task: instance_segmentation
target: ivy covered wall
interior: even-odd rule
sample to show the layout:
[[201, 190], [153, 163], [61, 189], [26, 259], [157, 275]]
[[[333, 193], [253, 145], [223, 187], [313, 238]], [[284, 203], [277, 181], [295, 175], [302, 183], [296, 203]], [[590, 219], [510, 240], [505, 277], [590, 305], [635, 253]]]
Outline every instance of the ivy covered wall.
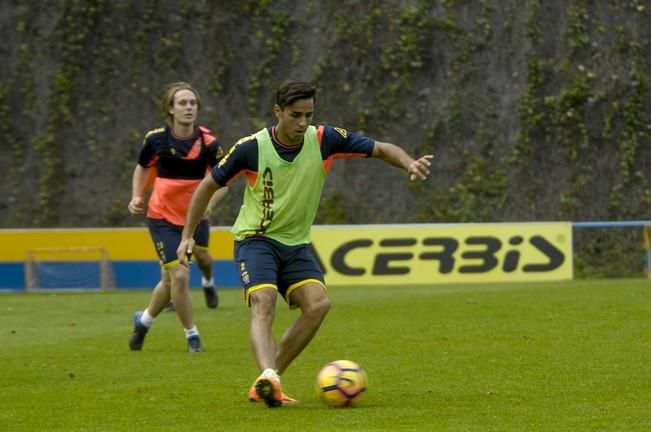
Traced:
[[[412, 154], [435, 153], [432, 178], [422, 184], [408, 185], [405, 174], [378, 161], [338, 160], [329, 178], [318, 218], [318, 223], [373, 223], [647, 219], [651, 213], [650, 79], [651, 69], [651, 8], [643, 1], [531, 0], [475, 1], [365, 0], [315, 1], [87, 0], [7, 0], [0, 3], [0, 181], [0, 227], [95, 227], [140, 225], [125, 209], [130, 197], [130, 180], [144, 132], [164, 124], [157, 107], [164, 83], [187, 80], [199, 89], [205, 106], [199, 120], [214, 130], [226, 147], [272, 121], [273, 90], [288, 76], [312, 80], [318, 85], [316, 120], [403, 146]], [[230, 225], [241, 203], [239, 184], [213, 222]]]

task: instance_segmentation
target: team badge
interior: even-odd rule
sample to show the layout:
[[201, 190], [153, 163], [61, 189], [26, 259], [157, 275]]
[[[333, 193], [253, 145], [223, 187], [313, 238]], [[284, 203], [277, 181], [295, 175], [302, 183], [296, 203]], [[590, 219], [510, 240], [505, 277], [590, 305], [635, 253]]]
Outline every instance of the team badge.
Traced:
[[334, 128], [345, 140], [347, 137], [347, 132], [346, 130], [341, 128], [336, 127]]
[[247, 270], [244, 262], [240, 262], [240, 277], [243, 284], [246, 285], [250, 283], [250, 277]]
[[165, 252], [164, 247], [164, 243], [161, 241], [157, 242], [156, 242], [155, 246], [162, 261], [165, 262], [166, 260]]

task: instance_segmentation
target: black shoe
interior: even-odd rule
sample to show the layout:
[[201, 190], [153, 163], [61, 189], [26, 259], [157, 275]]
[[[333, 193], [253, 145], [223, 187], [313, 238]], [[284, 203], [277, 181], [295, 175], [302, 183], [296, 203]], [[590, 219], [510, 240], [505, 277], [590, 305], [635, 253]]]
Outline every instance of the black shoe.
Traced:
[[129, 341], [129, 346], [132, 351], [140, 351], [143, 345], [145, 337], [149, 329], [140, 322], [140, 318], [144, 311], [138, 311], [134, 316], [134, 332], [131, 337]]
[[193, 336], [189, 338], [188, 339], [188, 352], [202, 352], [204, 351], [202, 346], [201, 343], [199, 336]]
[[203, 289], [206, 304], [208, 308], [217, 308], [219, 303], [219, 300], [217, 292], [214, 286], [204, 286]]

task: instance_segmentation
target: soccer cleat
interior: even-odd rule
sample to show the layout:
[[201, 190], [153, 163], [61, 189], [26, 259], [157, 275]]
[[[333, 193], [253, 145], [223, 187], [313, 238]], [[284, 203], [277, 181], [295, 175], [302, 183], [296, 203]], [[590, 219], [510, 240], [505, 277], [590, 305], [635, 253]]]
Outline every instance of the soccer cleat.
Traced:
[[133, 320], [134, 324], [134, 331], [129, 341], [129, 346], [132, 351], [140, 351], [143, 345], [145, 337], [148, 331], [148, 327], [147, 327], [141, 323], [140, 319], [144, 311], [139, 311], [135, 313]]
[[280, 407], [282, 404], [282, 391], [280, 385], [280, 381], [277, 376], [265, 376], [264, 374], [257, 378], [254, 384], [255, 393], [270, 408]]
[[199, 336], [192, 336], [187, 339], [188, 343], [188, 352], [203, 352], [204, 350], [201, 343]]
[[203, 289], [206, 304], [208, 308], [217, 308], [219, 303], [218, 295], [215, 286], [204, 286]]
[[[256, 385], [252, 385], [249, 390], [248, 398], [250, 402], [263, 402], [263, 399], [259, 397], [256, 391], [255, 386]], [[282, 405], [289, 405], [298, 403], [299, 401], [287, 395], [281, 391], [282, 401]]]

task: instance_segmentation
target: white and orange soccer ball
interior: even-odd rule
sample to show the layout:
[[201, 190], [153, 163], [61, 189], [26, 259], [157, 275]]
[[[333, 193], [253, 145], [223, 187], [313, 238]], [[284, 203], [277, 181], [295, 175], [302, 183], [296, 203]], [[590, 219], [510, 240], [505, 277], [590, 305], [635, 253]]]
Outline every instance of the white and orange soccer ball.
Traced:
[[349, 360], [337, 360], [329, 363], [322, 367], [317, 376], [315, 387], [319, 399], [326, 405], [336, 407], [351, 407], [357, 404], [367, 391], [367, 377], [365, 372], [359, 364]]

